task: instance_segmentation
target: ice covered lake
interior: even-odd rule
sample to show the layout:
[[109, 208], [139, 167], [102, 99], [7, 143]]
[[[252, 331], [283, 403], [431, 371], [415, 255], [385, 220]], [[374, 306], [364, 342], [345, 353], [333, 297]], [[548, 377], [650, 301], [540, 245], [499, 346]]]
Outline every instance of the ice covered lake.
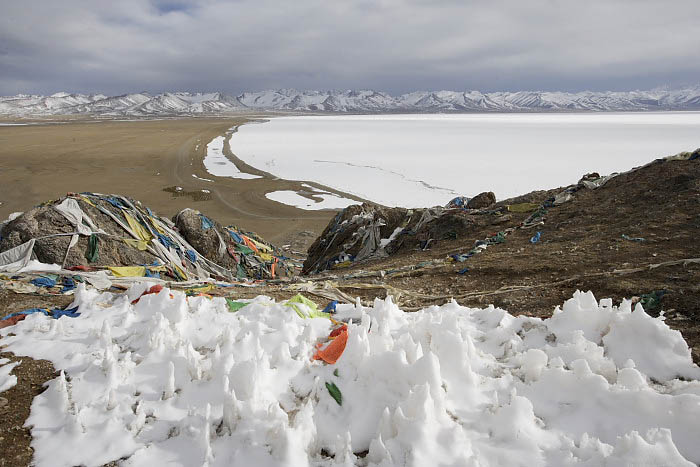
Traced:
[[303, 116], [273, 118], [262, 124], [245, 124], [230, 139], [231, 151], [249, 164], [285, 179], [315, 181], [386, 205], [412, 207], [443, 205], [457, 195], [473, 196], [482, 191], [494, 191], [499, 200], [536, 190], [568, 185], [577, 182], [584, 173], [596, 171], [602, 174], [624, 171], [657, 158], [700, 147], [700, 112], [663, 112], [658, 113], [484, 114], [435, 115]]

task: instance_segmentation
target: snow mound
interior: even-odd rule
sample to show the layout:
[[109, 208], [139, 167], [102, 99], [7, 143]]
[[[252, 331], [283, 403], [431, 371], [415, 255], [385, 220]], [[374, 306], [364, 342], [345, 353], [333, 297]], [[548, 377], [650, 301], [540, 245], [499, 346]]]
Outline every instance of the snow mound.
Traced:
[[0, 393], [1, 393], [15, 386], [17, 382], [17, 377], [10, 374], [14, 367], [18, 365], [17, 361], [11, 364], [9, 359], [4, 358], [0, 358]]
[[690, 465], [700, 462], [700, 373], [679, 333], [626, 302], [615, 308], [610, 300], [597, 301], [591, 293], [578, 293], [548, 320], [513, 315], [496, 308], [470, 309], [453, 302], [405, 314], [390, 299], [374, 301], [373, 306], [339, 305], [335, 318], [349, 323], [346, 350], [334, 366], [311, 360], [316, 344], [325, 341], [333, 323], [325, 318], [303, 319], [291, 308], [261, 295], [233, 314], [223, 298], [189, 297], [168, 288], [130, 303], [151, 285], [144, 281], [119, 296], [78, 287], [75, 298], [81, 317], [53, 320], [36, 313], [1, 334], [9, 352], [51, 360], [61, 373], [33, 403], [30, 417], [36, 465], [98, 465], [121, 458], [124, 465], [414, 465], [558, 465]]

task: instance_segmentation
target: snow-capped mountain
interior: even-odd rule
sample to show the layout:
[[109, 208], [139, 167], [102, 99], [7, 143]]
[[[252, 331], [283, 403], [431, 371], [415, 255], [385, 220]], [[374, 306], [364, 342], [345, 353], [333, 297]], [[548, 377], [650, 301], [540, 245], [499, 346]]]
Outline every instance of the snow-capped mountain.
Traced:
[[357, 113], [426, 112], [507, 112], [548, 111], [640, 111], [663, 110], [700, 110], [700, 86], [677, 89], [656, 89], [648, 91], [610, 92], [580, 92], [576, 93], [535, 91], [503, 92], [482, 93], [478, 91], [419, 91], [396, 96], [373, 90], [324, 91], [300, 91], [287, 89], [245, 93], [235, 96], [219, 93], [170, 92], [154, 95], [143, 93], [115, 96], [57, 93], [50, 96], [24, 95], [0, 97], [0, 115], [13, 116], [35, 116], [79, 114], [114, 116], [205, 115], [226, 114], [252, 110], [261, 111]]
[[398, 110], [401, 106], [400, 100], [385, 93], [370, 90], [330, 91], [312, 91], [278, 90], [252, 93], [244, 93], [238, 97], [239, 101], [248, 108], [266, 110], [306, 111], [319, 112], [384, 112]]
[[142, 93], [113, 96], [58, 93], [48, 97], [22, 95], [7, 97], [0, 97], [0, 115], [29, 116], [37, 116], [71, 114], [86, 114], [110, 116], [144, 116], [210, 114], [237, 112], [246, 109], [237, 98], [220, 93], [195, 93], [177, 92], [154, 95]]

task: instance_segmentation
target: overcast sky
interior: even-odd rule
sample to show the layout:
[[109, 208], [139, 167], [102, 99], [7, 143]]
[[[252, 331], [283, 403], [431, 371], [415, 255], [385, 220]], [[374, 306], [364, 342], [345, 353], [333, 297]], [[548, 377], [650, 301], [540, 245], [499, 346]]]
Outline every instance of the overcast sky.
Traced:
[[316, 89], [379, 89], [395, 94], [415, 90], [625, 90], [700, 83], [700, 0], [515, 0], [460, 0], [243, 0], [239, 1], [129, 0], [0, 0], [0, 94], [71, 92], [98, 92], [113, 94], [144, 91], [189, 90], [237, 92], [279, 88]]

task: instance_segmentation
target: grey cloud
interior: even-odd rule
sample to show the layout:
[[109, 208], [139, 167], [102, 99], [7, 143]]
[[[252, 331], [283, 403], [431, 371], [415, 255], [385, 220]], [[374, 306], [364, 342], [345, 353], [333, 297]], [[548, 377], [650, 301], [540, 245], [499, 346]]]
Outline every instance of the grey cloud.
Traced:
[[700, 82], [700, 38], [695, 32], [700, 14], [700, 3], [695, 0], [679, 0], [671, 3], [643, 0], [598, 0], [583, 2], [557, 0], [503, 1], [352, 0], [343, 2], [244, 0], [236, 1], [134, 0], [85, 2], [78, 0], [18, 2], [3, 0], [3, 16], [0, 20], [0, 95], [24, 92], [49, 93], [60, 91], [119, 93], [123, 92], [177, 90], [221, 90], [227, 92], [283, 87], [327, 89], [374, 88], [396, 93], [419, 89], [462, 89], [499, 90], [546, 89], [567, 91], [648, 88], [663, 84], [694, 84]]

